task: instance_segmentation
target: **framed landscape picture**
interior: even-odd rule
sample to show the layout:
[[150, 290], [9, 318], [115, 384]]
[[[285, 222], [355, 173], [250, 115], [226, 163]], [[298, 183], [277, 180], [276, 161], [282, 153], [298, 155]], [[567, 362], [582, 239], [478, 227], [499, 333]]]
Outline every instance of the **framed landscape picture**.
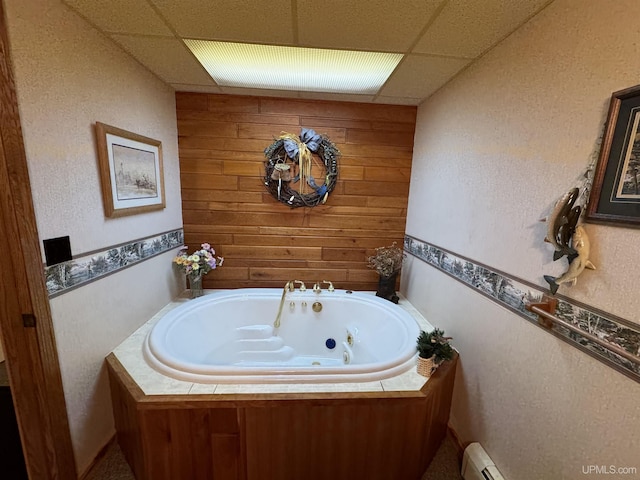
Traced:
[[108, 217], [117, 217], [164, 209], [165, 201], [161, 142], [153, 139], [98, 122], [96, 122], [96, 132], [98, 152], [98, 159], [105, 214]]
[[587, 211], [586, 220], [595, 223], [599, 223], [640, 227], [640, 85], [613, 93], [611, 101], [600, 154], [595, 173]]

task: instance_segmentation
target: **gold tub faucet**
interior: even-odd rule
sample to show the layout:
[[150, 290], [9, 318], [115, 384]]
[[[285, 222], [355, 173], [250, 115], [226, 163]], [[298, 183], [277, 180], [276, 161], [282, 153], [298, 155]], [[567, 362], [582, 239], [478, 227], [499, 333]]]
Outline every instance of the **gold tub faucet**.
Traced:
[[280, 327], [282, 311], [285, 300], [286, 294], [288, 291], [293, 292], [295, 288], [295, 281], [291, 280], [286, 283], [283, 290], [279, 307], [276, 318], [273, 325], [275, 329]]
[[327, 281], [326, 280], [321, 283], [324, 283], [329, 284], [329, 286], [327, 290], [330, 292], [333, 292], [335, 289], [332, 283], [333, 282]]

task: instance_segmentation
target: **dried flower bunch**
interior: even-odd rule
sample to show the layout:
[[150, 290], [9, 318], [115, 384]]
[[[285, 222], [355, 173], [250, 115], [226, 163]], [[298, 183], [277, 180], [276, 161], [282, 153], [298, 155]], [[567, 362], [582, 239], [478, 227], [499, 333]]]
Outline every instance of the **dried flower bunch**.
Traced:
[[173, 262], [187, 275], [199, 275], [206, 274], [210, 271], [223, 264], [224, 258], [215, 256], [215, 251], [208, 242], [201, 244], [201, 249], [196, 251], [191, 254], [187, 254], [186, 251], [187, 247], [183, 247], [180, 254], [173, 259]]
[[403, 262], [406, 256], [401, 248], [397, 247], [397, 243], [395, 241], [391, 246], [383, 247], [379, 247], [375, 249], [375, 255], [368, 257], [368, 267], [377, 271], [380, 276], [385, 277], [389, 277], [400, 270]]

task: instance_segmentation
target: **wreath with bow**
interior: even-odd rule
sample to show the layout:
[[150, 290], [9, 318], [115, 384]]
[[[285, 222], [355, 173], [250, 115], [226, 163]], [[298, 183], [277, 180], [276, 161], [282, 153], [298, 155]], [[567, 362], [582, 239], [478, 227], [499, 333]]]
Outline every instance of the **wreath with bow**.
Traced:
[[[293, 208], [306, 206], [311, 207], [325, 203], [329, 195], [336, 185], [338, 174], [338, 160], [340, 153], [336, 146], [326, 137], [316, 133], [313, 129], [302, 128], [300, 136], [284, 132], [264, 151], [266, 159], [264, 184], [273, 197]], [[312, 174], [312, 167], [314, 163], [323, 166], [323, 178], [314, 178]], [[322, 163], [318, 162], [317, 158], [321, 159]], [[297, 191], [293, 186], [298, 186]]]

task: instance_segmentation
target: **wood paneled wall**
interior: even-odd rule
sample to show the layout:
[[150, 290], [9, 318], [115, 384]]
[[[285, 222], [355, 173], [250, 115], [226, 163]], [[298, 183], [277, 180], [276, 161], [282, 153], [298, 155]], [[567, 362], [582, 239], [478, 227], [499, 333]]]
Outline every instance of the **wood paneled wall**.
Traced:
[[[204, 242], [210, 242], [225, 259], [224, 267], [205, 276], [204, 288], [282, 287], [287, 280], [299, 279], [311, 284], [318, 280], [331, 280], [337, 288], [376, 290], [378, 274], [366, 266], [366, 259], [376, 247], [389, 245], [394, 241], [402, 245], [405, 226], [416, 114], [416, 107], [189, 93], [176, 93], [185, 242], [191, 250]], [[264, 186], [264, 150], [283, 132], [299, 134], [302, 126], [327, 136], [341, 151], [338, 181], [326, 204], [312, 208], [291, 208], [273, 198]]]

